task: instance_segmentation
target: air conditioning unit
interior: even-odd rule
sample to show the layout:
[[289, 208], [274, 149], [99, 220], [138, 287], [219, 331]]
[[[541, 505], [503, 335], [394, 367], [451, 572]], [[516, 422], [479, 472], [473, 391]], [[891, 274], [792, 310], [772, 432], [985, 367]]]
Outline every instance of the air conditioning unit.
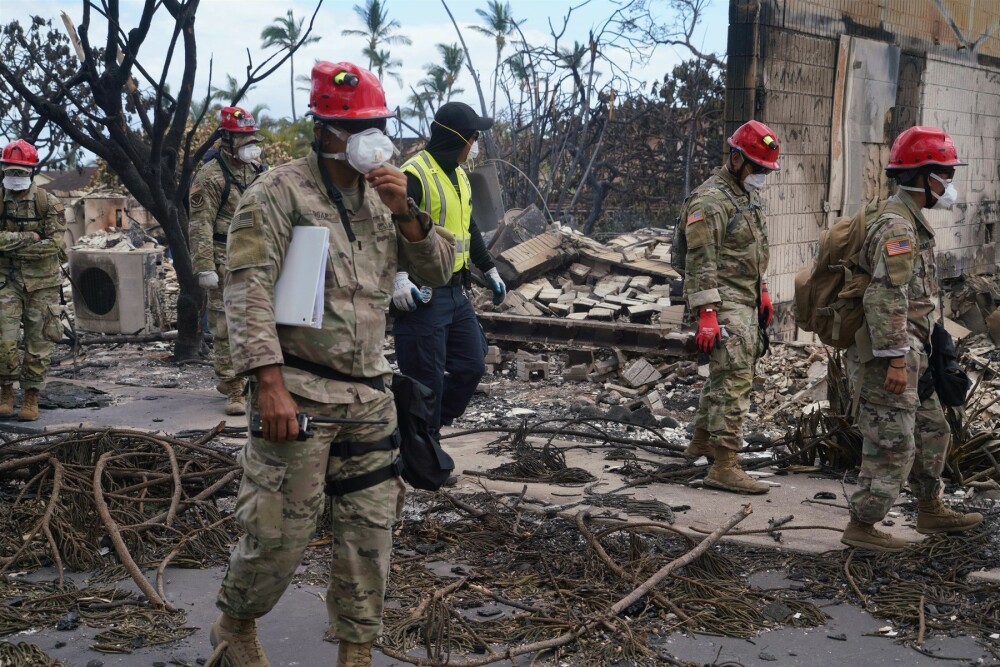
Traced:
[[80, 330], [108, 334], [129, 334], [148, 333], [160, 330], [162, 307], [160, 303], [160, 282], [158, 276], [158, 265], [162, 263], [161, 250], [146, 250], [118, 251], [98, 249], [69, 250], [69, 266], [73, 289], [73, 301], [75, 312], [75, 327]]

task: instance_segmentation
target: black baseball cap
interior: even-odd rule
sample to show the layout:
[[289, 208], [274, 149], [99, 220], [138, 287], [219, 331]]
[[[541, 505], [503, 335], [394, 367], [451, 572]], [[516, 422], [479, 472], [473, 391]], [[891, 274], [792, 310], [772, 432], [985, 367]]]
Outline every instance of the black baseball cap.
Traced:
[[479, 116], [469, 105], [461, 102], [448, 102], [440, 107], [433, 118], [436, 123], [461, 134], [466, 137], [476, 131], [484, 131], [490, 129], [494, 123], [493, 118]]

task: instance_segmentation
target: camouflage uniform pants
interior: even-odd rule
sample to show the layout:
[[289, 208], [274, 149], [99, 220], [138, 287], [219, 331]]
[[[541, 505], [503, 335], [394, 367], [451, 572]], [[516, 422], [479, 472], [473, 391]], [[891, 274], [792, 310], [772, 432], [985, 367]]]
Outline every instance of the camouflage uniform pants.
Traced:
[[[396, 429], [395, 408], [390, 391], [377, 401], [344, 405], [322, 404], [294, 395], [300, 410], [315, 416], [390, 420], [388, 425], [313, 425], [314, 436], [302, 442], [274, 443], [252, 436], [240, 455], [244, 473], [235, 511], [246, 532], [234, 549], [216, 605], [232, 618], [249, 619], [261, 617], [273, 608], [289, 584], [312, 537], [325, 502], [324, 482], [327, 475], [341, 480], [380, 468], [391, 462], [399, 451], [372, 452], [349, 458], [330, 457], [331, 446], [347, 441], [368, 442], [379, 440]], [[404, 486], [398, 477], [365, 489], [332, 499], [332, 558], [327, 600], [331, 629], [339, 639], [357, 643], [372, 642], [381, 634], [381, 621], [392, 546], [392, 528], [403, 508]], [[251, 401], [256, 410], [256, 395]]]
[[213, 335], [214, 367], [215, 373], [220, 385], [220, 390], [227, 394], [230, 388], [243, 388], [245, 380], [236, 377], [231, 358], [231, 351], [223, 297], [223, 288], [227, 272], [223, 266], [217, 266], [217, 272], [219, 276], [219, 288], [208, 290], [208, 310], [209, 328]]
[[730, 305], [720, 309], [718, 320], [728, 333], [721, 345], [709, 355], [709, 376], [703, 386], [696, 419], [695, 426], [710, 432], [709, 444], [714, 447], [719, 446], [738, 451], [743, 447], [743, 423], [749, 410], [754, 369], [754, 365], [761, 352], [761, 340], [756, 309], [750, 306]]
[[850, 512], [854, 520], [868, 524], [880, 522], [886, 515], [897, 498], [904, 482], [908, 479], [914, 494], [921, 500], [929, 500], [939, 495], [943, 487], [940, 479], [950, 441], [950, 429], [936, 393], [922, 403], [917, 396], [917, 381], [928, 366], [928, 358], [922, 349], [914, 346], [906, 356], [908, 375], [907, 389], [901, 394], [890, 394], [883, 387], [889, 360], [878, 358], [861, 365], [856, 345], [847, 350], [846, 359], [852, 383], [862, 382], [857, 422], [863, 437], [862, 463], [858, 481], [859, 489], [850, 497]]
[[[59, 287], [50, 287], [28, 292], [14, 280], [7, 279], [6, 284], [0, 288], [0, 383], [9, 384], [19, 380], [22, 389], [43, 389], [55, 343], [63, 337], [62, 324], [59, 318]], [[23, 324], [25, 350], [23, 364], [19, 361], [18, 340]]]

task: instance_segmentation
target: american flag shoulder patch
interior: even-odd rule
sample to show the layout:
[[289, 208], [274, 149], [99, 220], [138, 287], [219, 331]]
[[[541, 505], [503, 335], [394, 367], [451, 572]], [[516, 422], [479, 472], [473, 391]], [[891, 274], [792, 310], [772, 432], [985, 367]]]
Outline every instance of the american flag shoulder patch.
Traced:
[[246, 229], [254, 227], [254, 212], [251, 210], [246, 210], [239, 213], [231, 222], [229, 231], [234, 232], [242, 229]]
[[704, 220], [704, 213], [700, 209], [689, 214], [686, 223], [690, 225]]
[[886, 252], [887, 256], [894, 256], [912, 252], [912, 245], [910, 240], [906, 238], [899, 239], [894, 239], [886, 242]]

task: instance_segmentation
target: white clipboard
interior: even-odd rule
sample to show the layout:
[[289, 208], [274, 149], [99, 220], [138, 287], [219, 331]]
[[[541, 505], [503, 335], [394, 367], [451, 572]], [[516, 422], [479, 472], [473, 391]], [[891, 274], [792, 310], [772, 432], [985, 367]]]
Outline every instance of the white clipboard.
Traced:
[[283, 263], [283, 267], [274, 288], [274, 313], [276, 325], [321, 327], [323, 317], [325, 276], [329, 250], [329, 229], [325, 227], [295, 226], [292, 230], [291, 239]]

